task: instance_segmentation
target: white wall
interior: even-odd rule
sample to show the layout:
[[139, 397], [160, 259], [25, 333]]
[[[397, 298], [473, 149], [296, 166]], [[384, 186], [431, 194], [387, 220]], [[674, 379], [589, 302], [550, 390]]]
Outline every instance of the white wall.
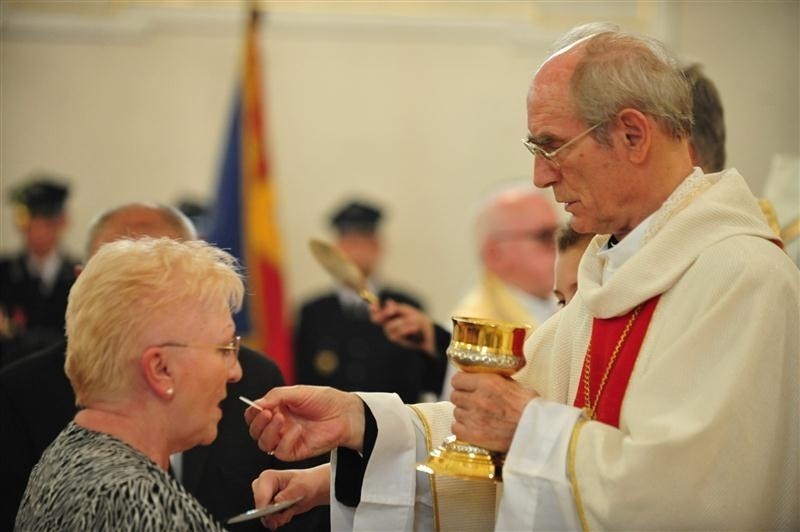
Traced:
[[[683, 55], [701, 60], [723, 94], [729, 133], [729, 158], [760, 192], [771, 155], [777, 151], [798, 153], [798, 3], [789, 1], [721, 3], [676, 2], [456, 4], [448, 10], [408, 4], [374, 4], [363, 13], [363, 5], [313, 4], [277, 5], [263, 41], [272, 157], [284, 243], [285, 269], [293, 301], [327, 285], [327, 280], [306, 249], [308, 236], [326, 235], [325, 216], [344, 197], [355, 192], [389, 207], [385, 277], [418, 291], [441, 320], [474, 279], [476, 268], [470, 237], [472, 211], [482, 195], [500, 181], [529, 178], [532, 160], [518, 142], [525, 132], [524, 98], [528, 83], [550, 40], [571, 24], [608, 19], [667, 40]], [[186, 194], [208, 199], [213, 192], [239, 60], [241, 10], [226, 4], [182, 10], [124, 1], [125, 8], [84, 12], [3, 7], [0, 50], [0, 193], [36, 169], [48, 169], [70, 177], [74, 186], [67, 247], [80, 254], [91, 215], [106, 207], [135, 199], [171, 202]], [[19, 246], [4, 196], [0, 214], [0, 251]]]

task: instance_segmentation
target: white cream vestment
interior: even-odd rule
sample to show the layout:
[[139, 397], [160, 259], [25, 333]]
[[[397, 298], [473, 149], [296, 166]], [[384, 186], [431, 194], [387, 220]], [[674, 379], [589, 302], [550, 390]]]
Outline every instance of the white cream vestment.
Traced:
[[[494, 522], [496, 530], [607, 529], [797, 529], [800, 525], [799, 429], [800, 272], [775, 242], [746, 183], [735, 170], [705, 176], [697, 168], [650, 219], [642, 246], [603, 283], [603, 258], [596, 254], [606, 239], [597, 236], [584, 254], [579, 270], [579, 291], [570, 304], [537, 329], [526, 345], [527, 366], [514, 377], [542, 394], [526, 407], [505, 462], [503, 491], [495, 522], [493, 485], [436, 477], [432, 483], [413, 469], [432, 445], [438, 445], [450, 429], [452, 406], [448, 402], [404, 407], [396, 397], [361, 394], [378, 421], [378, 437], [364, 480], [361, 506], [350, 510], [332, 500], [333, 530], [489, 530]], [[619, 428], [583, 418], [579, 409], [571, 406], [577, 389], [593, 319], [620, 316], [657, 294], [662, 294], [639, 352], [621, 408]]]

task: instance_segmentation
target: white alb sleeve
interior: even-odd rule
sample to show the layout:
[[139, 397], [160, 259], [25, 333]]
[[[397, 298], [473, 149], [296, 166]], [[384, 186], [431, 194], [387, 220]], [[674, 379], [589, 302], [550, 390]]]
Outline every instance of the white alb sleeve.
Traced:
[[[396, 531], [432, 530], [433, 524], [428, 482], [418, 482], [415, 464], [426, 455], [425, 435], [419, 429], [415, 414], [395, 394], [377, 393], [357, 393], [373, 412], [378, 428], [377, 439], [364, 475], [360, 504], [355, 508], [347, 507], [331, 497], [331, 530], [342, 531], [346, 530], [363, 531], [389, 530]], [[333, 452], [331, 464], [331, 492], [334, 493], [337, 462], [337, 453]], [[431, 519], [429, 524], [415, 522], [418, 517], [425, 521], [426, 515]], [[422, 507], [419, 512], [414, 512], [418, 501]]]
[[524, 410], [503, 467], [503, 490], [496, 525], [497, 531], [552, 530], [579, 530], [581, 526], [573, 499], [571, 487], [567, 474], [567, 461], [569, 444], [576, 421], [581, 414], [581, 409], [537, 398], [530, 402]]

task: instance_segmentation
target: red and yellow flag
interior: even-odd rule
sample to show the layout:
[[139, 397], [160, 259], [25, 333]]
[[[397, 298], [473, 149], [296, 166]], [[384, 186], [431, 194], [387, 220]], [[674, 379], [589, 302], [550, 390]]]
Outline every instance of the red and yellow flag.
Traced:
[[293, 362], [290, 331], [286, 313], [281, 266], [282, 262], [274, 187], [267, 155], [268, 139], [260, 71], [259, 50], [259, 13], [252, 9], [245, 40], [242, 78], [234, 99], [227, 145], [218, 186], [214, 212], [207, 239], [220, 247], [230, 250], [243, 264], [247, 278], [247, 294], [242, 312], [236, 316], [237, 328], [247, 340], [248, 345], [263, 351], [278, 364], [287, 383], [294, 383]]

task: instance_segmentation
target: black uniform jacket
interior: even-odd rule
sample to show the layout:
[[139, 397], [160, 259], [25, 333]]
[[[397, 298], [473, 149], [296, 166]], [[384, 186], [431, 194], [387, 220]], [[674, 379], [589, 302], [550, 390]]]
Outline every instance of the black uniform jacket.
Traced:
[[[402, 348], [389, 341], [381, 328], [370, 321], [366, 311], [357, 312], [343, 307], [336, 293], [330, 293], [312, 300], [302, 306], [295, 334], [295, 356], [298, 382], [302, 384], [325, 385], [348, 391], [387, 392], [398, 393], [405, 403], [418, 403], [422, 392], [432, 392], [438, 395], [441, 391], [447, 360], [443, 353], [431, 358], [422, 351]], [[381, 301], [391, 299], [421, 308], [417, 301], [403, 293], [386, 289], [378, 294]]]
[[0, 307], [9, 319], [0, 341], [0, 368], [26, 355], [50, 345], [64, 336], [64, 319], [69, 291], [75, 280], [75, 268], [77, 262], [62, 255], [62, 263], [51, 291], [44, 293], [39, 280], [28, 272], [25, 253], [11, 258], [0, 259]]

